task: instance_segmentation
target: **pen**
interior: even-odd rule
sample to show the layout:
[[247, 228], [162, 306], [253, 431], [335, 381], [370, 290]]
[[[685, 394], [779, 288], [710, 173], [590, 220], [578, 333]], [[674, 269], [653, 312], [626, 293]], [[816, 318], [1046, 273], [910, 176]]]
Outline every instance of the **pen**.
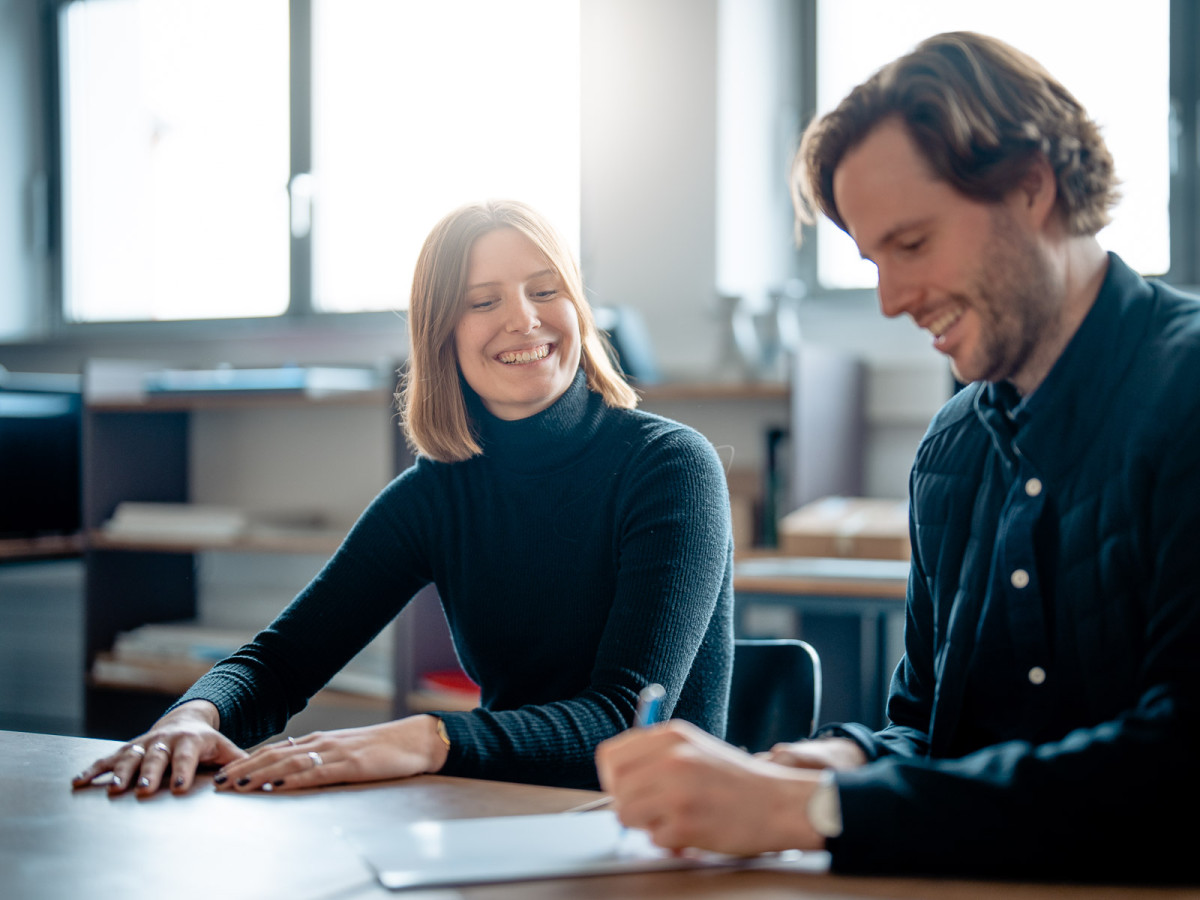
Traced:
[[638, 703], [634, 722], [635, 728], [655, 724], [659, 721], [660, 711], [665, 694], [663, 686], [657, 683], [651, 683], [641, 690], [638, 697]]
[[[639, 692], [634, 724], [636, 728], [656, 724], [659, 720], [662, 701], [665, 696], [665, 689], [659, 683], [651, 683]], [[612, 796], [604, 796], [564, 811], [568, 813], [580, 813], [605, 808], [612, 803]]]

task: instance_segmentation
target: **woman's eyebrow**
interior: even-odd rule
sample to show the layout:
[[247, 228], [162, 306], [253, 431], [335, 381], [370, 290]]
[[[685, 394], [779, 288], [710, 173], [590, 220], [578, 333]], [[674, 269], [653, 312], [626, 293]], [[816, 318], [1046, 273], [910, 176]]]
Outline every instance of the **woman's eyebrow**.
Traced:
[[[556, 275], [555, 269], [547, 268], [524, 277], [526, 282], [534, 279], [548, 275]], [[502, 283], [499, 281], [491, 281], [468, 285], [466, 290], [469, 291], [481, 288], [485, 288], [496, 287]]]

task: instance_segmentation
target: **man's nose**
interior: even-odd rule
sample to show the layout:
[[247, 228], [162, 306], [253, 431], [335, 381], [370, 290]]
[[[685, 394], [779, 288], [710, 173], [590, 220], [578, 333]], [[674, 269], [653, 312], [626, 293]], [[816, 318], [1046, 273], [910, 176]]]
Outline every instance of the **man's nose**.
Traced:
[[884, 315], [890, 318], [898, 316], [910, 311], [917, 293], [911, 284], [902, 279], [889, 267], [880, 266], [878, 272], [878, 292], [881, 310]]

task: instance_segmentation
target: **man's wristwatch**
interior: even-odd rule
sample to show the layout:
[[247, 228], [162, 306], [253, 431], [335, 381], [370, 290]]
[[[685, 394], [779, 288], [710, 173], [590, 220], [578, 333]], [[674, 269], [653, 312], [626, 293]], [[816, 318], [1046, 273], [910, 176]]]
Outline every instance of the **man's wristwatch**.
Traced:
[[807, 816], [814, 830], [826, 838], [836, 838], [843, 832], [843, 823], [839, 796], [834, 774], [830, 769], [822, 773], [820, 780], [807, 805]]

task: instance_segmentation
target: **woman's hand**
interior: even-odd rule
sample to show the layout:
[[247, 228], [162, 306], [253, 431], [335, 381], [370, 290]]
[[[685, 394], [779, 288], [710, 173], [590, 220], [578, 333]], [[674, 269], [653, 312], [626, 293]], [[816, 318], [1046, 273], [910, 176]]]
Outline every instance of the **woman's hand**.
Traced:
[[300, 738], [289, 738], [259, 747], [248, 756], [226, 765], [214, 779], [220, 788], [242, 791], [299, 789], [329, 784], [383, 780], [439, 771], [445, 762], [448, 748], [437, 732], [437, 719], [429, 715], [416, 715], [399, 720], [370, 726], [326, 732], [316, 732]]
[[820, 778], [817, 773], [779, 766], [747, 754], [681, 720], [650, 728], [634, 728], [604, 742], [597, 749], [596, 759], [603, 789], [613, 796], [615, 809], [622, 824], [646, 830], [657, 845], [674, 850], [694, 848], [741, 855], [788, 849], [816, 849], [824, 846], [824, 839], [812, 827], [806, 816], [807, 803]]
[[856, 742], [845, 738], [824, 738], [777, 744], [758, 756], [767, 760], [782, 765], [798, 768], [849, 770], [865, 765], [867, 761], [866, 755]]
[[112, 772], [112, 779], [108, 786], [109, 795], [119, 795], [133, 787], [139, 796], [149, 795], [158, 790], [170, 769], [170, 789], [175, 793], [184, 793], [192, 786], [198, 766], [202, 764], [224, 765], [246, 756], [245, 752], [218, 731], [219, 717], [215, 706], [207, 701], [195, 700], [182, 705], [163, 716], [144, 734], [124, 745], [114, 753], [95, 762], [72, 780], [75, 788], [87, 786], [99, 775]]

